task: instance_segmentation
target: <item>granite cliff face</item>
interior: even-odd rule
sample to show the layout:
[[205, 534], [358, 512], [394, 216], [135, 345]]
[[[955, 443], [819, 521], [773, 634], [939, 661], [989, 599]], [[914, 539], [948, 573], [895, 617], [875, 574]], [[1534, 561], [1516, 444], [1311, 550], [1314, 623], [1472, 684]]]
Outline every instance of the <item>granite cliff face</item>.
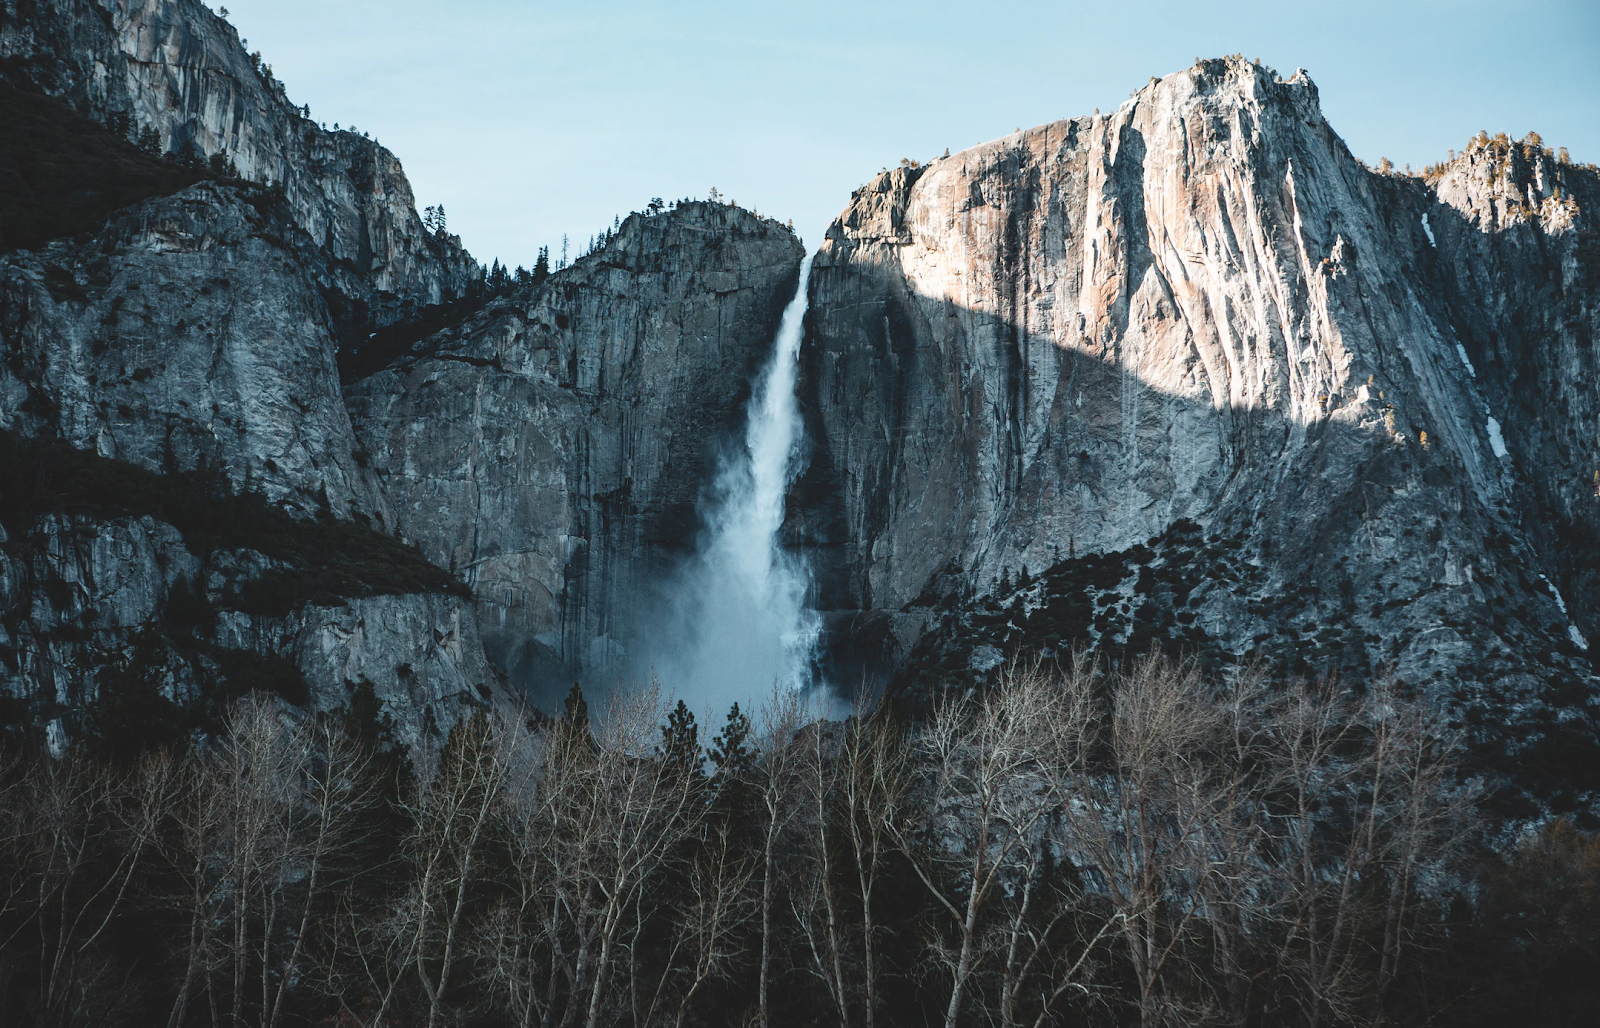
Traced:
[[[1599, 792], [1596, 718], [1589, 639], [1600, 637], [1600, 367], [1600, 177], [1529, 140], [1483, 139], [1420, 177], [1373, 171], [1354, 159], [1322, 117], [1312, 83], [1234, 57], [1154, 80], [1114, 113], [1050, 124], [869, 182], [831, 228], [813, 267], [801, 389], [808, 427], [807, 471], [791, 493], [784, 538], [810, 560], [841, 678], [865, 664], [908, 693], [983, 679], [1008, 652], [1183, 647], [1218, 665], [1261, 658], [1299, 673], [1394, 674], [1457, 710], [1483, 760], [1541, 779], [1541, 793], [1577, 807]], [[251, 687], [254, 658], [292, 702], [337, 707], [353, 682], [370, 681], [414, 742], [480, 703], [507, 701], [502, 675], [544, 700], [572, 681], [633, 674], [658, 588], [697, 541], [702, 494], [737, 430], [804, 254], [792, 232], [737, 208], [698, 202], [628, 219], [607, 246], [537, 285], [451, 309], [455, 321], [368, 376], [340, 385], [339, 347], [473, 289], [480, 272], [452, 237], [423, 231], [398, 163], [369, 139], [312, 124], [226, 25], [194, 0], [0, 3], [0, 76], [66, 100], [116, 133], [235, 160], [243, 179], [207, 182], [115, 212], [100, 231], [0, 258], [0, 455], [43, 483], [52, 453], [138, 499], [98, 502], [58, 482], [0, 506], [0, 689], [51, 729], [135, 663], [174, 698]], [[250, 523], [229, 534], [186, 508], [242, 503]]]
[[279, 196], [261, 188], [205, 184], [119, 212], [101, 235], [83, 244], [56, 243], [39, 252], [0, 257], [0, 329], [7, 343], [7, 361], [0, 368], [0, 427], [59, 437], [83, 448], [160, 471], [188, 471], [204, 465], [223, 470], [238, 488], [259, 488], [274, 500], [308, 512], [321, 509], [383, 517], [384, 505], [371, 474], [359, 466], [348, 416], [341, 401], [333, 341], [334, 326], [319, 284], [328, 280], [317, 248], [294, 226]]
[[[819, 590], [839, 632], [889, 666], [981, 670], [1024, 637], [1063, 650], [1073, 642], [1181, 641], [1231, 659], [1269, 655], [1304, 671], [1341, 667], [1367, 675], [1382, 667], [1484, 715], [1541, 720], [1527, 738], [1569, 723], [1592, 744], [1591, 667], [1596, 446], [1592, 421], [1597, 177], [1536, 147], [1489, 141], [1422, 178], [1372, 172], [1354, 159], [1322, 117], [1311, 81], [1229, 58], [1152, 81], [1114, 113], [1054, 123], [869, 182], [832, 227], [814, 267], [804, 389], [816, 451], [791, 513], [791, 538], [819, 547]], [[1016, 589], [1023, 569], [1058, 568], [1053, 581]], [[1073, 562], [1111, 554], [1121, 563], [1087, 572]]]
[[218, 712], [220, 702], [251, 689], [275, 693], [288, 702], [314, 710], [337, 710], [349, 701], [351, 686], [366, 681], [395, 723], [395, 739], [409, 746], [436, 740], [465, 709], [510, 701], [498, 672], [485, 661], [470, 602], [445, 592], [410, 592], [303, 603], [285, 611], [236, 610], [229, 597], [271, 571], [273, 563], [248, 550], [194, 551], [173, 526], [151, 517], [100, 517], [60, 514], [43, 517], [15, 535], [0, 526], [0, 696], [10, 703], [13, 721], [43, 726], [52, 742], [69, 735], [110, 674], [130, 665], [153, 689], [187, 707]]
[[[488, 303], [468, 296], [447, 319], [460, 323], [419, 343], [388, 368], [341, 389], [339, 348], [367, 344], [367, 330], [404, 322], [422, 305], [459, 298], [481, 274], [452, 237], [422, 232], [403, 174], [390, 154], [351, 132], [325, 133], [289, 104], [270, 71], [245, 54], [232, 29], [195, 1], [80, 2], [7, 5], [0, 21], [0, 71], [10, 83], [56, 95], [130, 139], [153, 130], [166, 151], [228, 154], [243, 179], [204, 183], [115, 212], [99, 232], [0, 257], [0, 445], [69, 445], [129, 474], [153, 475], [142, 491], [185, 495], [204, 508], [228, 491], [252, 493], [370, 554], [348, 569], [326, 547], [262, 553], [276, 535], [222, 539], [182, 522], [173, 501], [111, 509], [56, 493], [8, 513], [0, 653], [6, 693], [27, 705], [34, 723], [64, 724], [96, 695], [99, 680], [138, 652], [167, 695], [195, 700], [236, 685], [238, 654], [288, 662], [295, 701], [336, 707], [354, 682], [370, 680], [412, 741], [477, 703], [504, 700], [502, 668], [520, 685], [547, 692], [630, 673], [628, 647], [662, 580], [696, 542], [699, 499], [724, 444], [735, 438], [750, 385], [794, 286], [803, 251], [791, 231], [732, 206], [688, 203], [656, 216], [632, 216], [605, 248], [535, 287]], [[361, 532], [399, 533], [437, 564], [432, 578]], [[211, 612], [191, 626], [193, 604]]]
[[402, 535], [472, 586], [491, 653], [518, 681], [541, 690], [565, 688], [574, 676], [628, 674], [628, 649], [654, 591], [694, 544], [699, 526], [696, 504], [713, 471], [719, 447], [738, 431], [754, 374], [768, 354], [783, 306], [793, 294], [804, 251], [791, 231], [743, 210], [714, 203], [685, 203], [661, 215], [629, 217], [609, 245], [525, 293], [494, 302], [467, 324], [426, 341], [415, 354], [346, 389], [351, 417]]
[[403, 174], [392, 156], [356, 133], [324, 133], [287, 102], [281, 85], [244, 52], [232, 29], [198, 2], [80, 3], [9, 3], [0, 8], [0, 73], [11, 85], [59, 96], [106, 126], [106, 159], [153, 130], [162, 150], [228, 155], [241, 175], [150, 198], [111, 215], [101, 230], [0, 257], [0, 449], [7, 473], [0, 509], [0, 689], [16, 722], [70, 732], [107, 682], [138, 683], [200, 711], [250, 688], [275, 691], [289, 702], [326, 710], [344, 704], [353, 684], [369, 682], [406, 743], [423, 744], [475, 706], [511, 701], [500, 674], [485, 658], [467, 588], [385, 534], [390, 507], [358, 446], [342, 399], [337, 356], [341, 343], [468, 289], [480, 272], [453, 237], [423, 231]]
[[432, 305], [463, 293], [477, 268], [456, 238], [424, 229], [413, 196], [398, 159], [375, 142], [353, 131], [325, 131], [287, 97], [284, 87], [256, 55], [247, 55], [234, 28], [196, 0], [6, 0], [0, 4], [0, 75], [66, 100], [105, 123], [125, 126], [130, 138], [153, 129], [163, 152], [182, 152], [192, 147], [202, 158], [226, 152], [244, 179], [281, 188], [297, 226], [326, 251], [329, 263], [349, 274], [342, 284], [359, 311], [350, 316], [388, 323], [404, 300]]

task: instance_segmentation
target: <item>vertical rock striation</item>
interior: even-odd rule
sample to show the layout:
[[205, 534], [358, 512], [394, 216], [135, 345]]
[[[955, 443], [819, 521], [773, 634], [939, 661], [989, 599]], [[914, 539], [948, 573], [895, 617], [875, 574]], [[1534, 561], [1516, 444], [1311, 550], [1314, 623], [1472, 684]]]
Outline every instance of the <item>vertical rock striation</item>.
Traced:
[[352, 272], [344, 287], [381, 322], [392, 319], [394, 306], [404, 300], [431, 305], [463, 293], [477, 268], [456, 238], [424, 229], [409, 184], [395, 155], [355, 131], [326, 131], [288, 98], [283, 85], [257, 55], [247, 55], [235, 29], [197, 0], [5, 0], [0, 3], [0, 75], [64, 99], [108, 124], [126, 125], [131, 137], [153, 130], [163, 151], [229, 156], [245, 179], [282, 189], [298, 226], [327, 251], [329, 262]]
[[469, 323], [428, 340], [418, 352], [345, 390], [352, 418], [404, 537], [473, 586], [491, 654], [526, 686], [564, 689], [576, 672], [605, 677], [646, 670], [629, 666], [628, 649], [658, 587], [695, 541], [699, 525], [696, 506], [722, 445], [733, 442], [754, 374], [766, 356], [805, 252], [793, 234], [775, 222], [717, 203], [683, 203], [665, 214], [629, 216], [608, 246], [521, 295], [493, 303]]
[[[1590, 599], [1550, 538], [1566, 531], [1594, 539], [1593, 375], [1595, 176], [1530, 145], [1525, 155], [1479, 148], [1422, 178], [1372, 172], [1353, 158], [1322, 117], [1314, 85], [1232, 57], [1152, 81], [1113, 113], [1044, 125], [922, 166], [896, 169], [863, 186], [831, 229], [815, 265], [804, 391], [818, 453], [797, 492], [793, 538], [819, 547], [823, 604], [869, 623], [894, 662], [956, 631], [937, 600], [994, 591], [993, 642], [1051, 603], [1049, 592], [1016, 593], [1016, 576], [1091, 554], [1119, 553], [1192, 520], [1218, 569], [1180, 590], [1179, 609], [1156, 614], [1156, 638], [1206, 642], [1224, 654], [1280, 657], [1298, 669], [1341, 666], [1369, 675], [1382, 667], [1464, 703], [1533, 710], [1547, 727], [1572, 715], [1588, 726]], [[1148, 547], [1092, 590], [1083, 626], [1055, 625], [1053, 639], [1149, 640], [1133, 613], [1174, 565]], [[960, 618], [969, 650], [987, 635]], [[1548, 581], [1586, 598], [1570, 605]]]

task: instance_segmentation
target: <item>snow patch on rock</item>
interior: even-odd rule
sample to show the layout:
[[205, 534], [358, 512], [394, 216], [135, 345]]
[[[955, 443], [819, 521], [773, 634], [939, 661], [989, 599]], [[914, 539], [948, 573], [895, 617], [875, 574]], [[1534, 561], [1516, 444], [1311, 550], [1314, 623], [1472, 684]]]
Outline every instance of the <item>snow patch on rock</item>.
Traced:
[[1004, 658], [1000, 650], [992, 645], [984, 644], [974, 648], [969, 659], [969, 669], [980, 673], [985, 673], [1002, 663]]
[[1503, 459], [1509, 457], [1509, 452], [1505, 444], [1500, 424], [1494, 417], [1488, 417], [1486, 425], [1491, 447], [1496, 457]]
[[1568, 609], [1563, 598], [1556, 587], [1551, 583], [1545, 575], [1540, 574], [1539, 578], [1550, 591], [1557, 604], [1559, 609], [1565, 617], [1568, 613]]

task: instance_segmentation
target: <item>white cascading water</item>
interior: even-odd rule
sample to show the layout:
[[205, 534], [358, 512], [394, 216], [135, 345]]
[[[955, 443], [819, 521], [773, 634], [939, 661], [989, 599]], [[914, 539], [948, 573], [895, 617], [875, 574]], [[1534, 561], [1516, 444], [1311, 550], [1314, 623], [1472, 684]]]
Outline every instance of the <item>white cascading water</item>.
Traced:
[[811, 263], [809, 255], [801, 265], [797, 292], [783, 313], [770, 364], [762, 372], [749, 403], [744, 447], [723, 463], [703, 510], [705, 527], [697, 554], [673, 585], [670, 601], [674, 626], [656, 653], [655, 667], [666, 687], [691, 705], [699, 716], [717, 719], [736, 701], [748, 711], [778, 683], [782, 688], [803, 689], [811, 685], [811, 665], [819, 635], [819, 617], [804, 604], [810, 577], [802, 562], [784, 550], [779, 541], [787, 490], [797, 472], [803, 430], [795, 393]]

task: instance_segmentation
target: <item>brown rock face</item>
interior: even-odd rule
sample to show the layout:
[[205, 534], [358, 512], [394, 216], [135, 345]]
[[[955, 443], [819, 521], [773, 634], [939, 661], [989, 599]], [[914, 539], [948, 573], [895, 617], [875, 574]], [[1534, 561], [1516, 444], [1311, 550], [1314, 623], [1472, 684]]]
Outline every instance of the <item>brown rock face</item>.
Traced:
[[[1425, 178], [1373, 173], [1354, 159], [1322, 118], [1311, 82], [1230, 58], [1154, 80], [1112, 114], [1054, 123], [869, 182], [831, 228], [813, 273], [804, 391], [816, 451], [791, 521], [795, 540], [818, 546], [822, 604], [838, 612], [899, 611], [880, 632], [892, 661], [911, 655], [936, 595], [1011, 589], [1019, 570], [1130, 547], [1192, 518], [1211, 548], [1251, 571], [1201, 576], [1161, 627], [1187, 639], [1195, 628], [1223, 653], [1281, 656], [1297, 667], [1396, 668], [1401, 677], [1460, 697], [1488, 690], [1503, 699], [1559, 692], [1583, 706], [1591, 586], [1543, 538], [1567, 530], [1593, 541], [1595, 431], [1578, 416], [1591, 408], [1595, 286], [1587, 242], [1600, 202], [1596, 176], [1533, 148], [1523, 157], [1477, 150]], [[1082, 639], [1130, 640], [1153, 590], [1113, 581], [1089, 599]], [[1567, 528], [1536, 528], [1527, 482], [1577, 482], [1559, 493]], [[1017, 618], [1050, 600], [1030, 593]], [[1145, 558], [1155, 580], [1166, 558]]]
[[402, 533], [438, 563], [458, 570], [474, 590], [489, 652], [528, 687], [565, 690], [574, 675], [624, 674], [638, 616], [676, 561], [692, 548], [699, 526], [696, 506], [722, 444], [738, 431], [753, 375], [768, 355], [782, 309], [793, 293], [804, 249], [783, 226], [721, 203], [691, 203], [657, 216], [632, 215], [609, 245], [522, 296], [496, 302], [462, 328], [434, 337], [417, 353], [345, 390], [350, 413]]

